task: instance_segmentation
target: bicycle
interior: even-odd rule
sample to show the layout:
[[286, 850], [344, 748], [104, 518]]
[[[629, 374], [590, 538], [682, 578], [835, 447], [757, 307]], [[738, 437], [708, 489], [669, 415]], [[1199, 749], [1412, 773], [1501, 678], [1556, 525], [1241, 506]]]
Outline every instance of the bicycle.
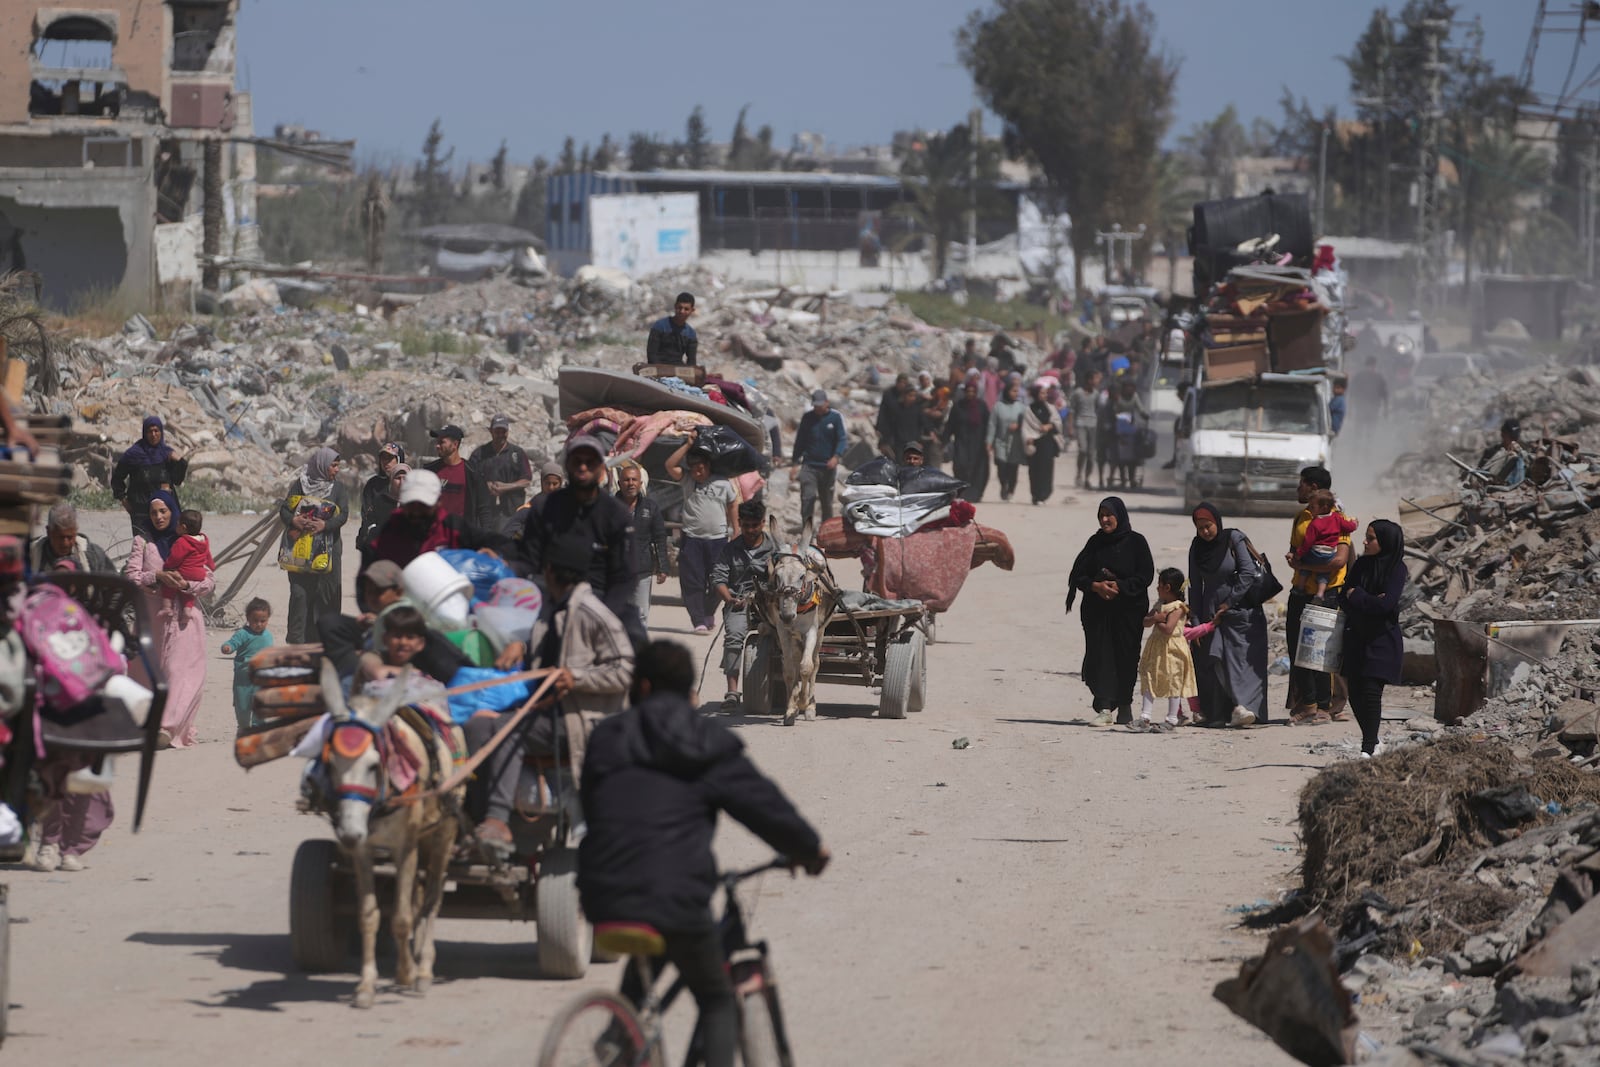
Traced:
[[[601, 923], [595, 929], [595, 948], [627, 957], [645, 991], [644, 1003], [637, 1009], [621, 994], [595, 990], [574, 1000], [557, 1015], [541, 1047], [537, 1067], [576, 1067], [581, 1064], [608, 1067], [665, 1067], [663, 1017], [687, 987], [680, 975], [659, 995], [649, 962], [664, 952], [663, 936], [649, 925], [633, 923]], [[792, 861], [781, 856], [760, 866], [719, 876], [726, 903], [718, 928], [740, 1011], [740, 1052], [744, 1067], [794, 1067], [788, 1042], [767, 941], [749, 941], [744, 915], [735, 891], [739, 883], [773, 870], [794, 868]], [[703, 1062], [698, 1029], [684, 1059], [684, 1067], [694, 1067]]]

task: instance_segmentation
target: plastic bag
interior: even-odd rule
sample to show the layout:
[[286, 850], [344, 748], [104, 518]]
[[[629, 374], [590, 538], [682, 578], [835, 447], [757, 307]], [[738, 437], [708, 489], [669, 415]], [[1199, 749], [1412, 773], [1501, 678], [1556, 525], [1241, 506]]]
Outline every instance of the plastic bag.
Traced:
[[[523, 681], [504, 684], [449, 697], [448, 702], [452, 720], [458, 724], [465, 724], [477, 711], [486, 710], [499, 712], [516, 708], [526, 701], [529, 695], [528, 683]], [[468, 666], [460, 668], [448, 684], [453, 688], [506, 676], [514, 672]]]
[[893, 486], [897, 484], [896, 479], [898, 464], [887, 456], [879, 456], [864, 463], [850, 474], [846, 480], [849, 485], [882, 485]]
[[694, 448], [710, 454], [712, 472], [718, 476], [731, 477], [761, 470], [763, 466], [762, 457], [743, 437], [730, 427], [718, 425], [700, 427], [697, 433]]
[[504, 579], [516, 577], [504, 562], [471, 549], [441, 549], [437, 553], [457, 571], [472, 582], [474, 603], [486, 602], [492, 598], [496, 584]]
[[935, 468], [924, 467], [902, 466], [898, 473], [898, 486], [902, 494], [931, 494], [938, 493], [954, 496], [967, 487], [967, 483]]

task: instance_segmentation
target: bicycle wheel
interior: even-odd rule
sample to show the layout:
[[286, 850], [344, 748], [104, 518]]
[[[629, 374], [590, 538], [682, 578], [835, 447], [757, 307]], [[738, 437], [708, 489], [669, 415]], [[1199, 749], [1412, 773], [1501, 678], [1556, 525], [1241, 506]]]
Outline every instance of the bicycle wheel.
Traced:
[[740, 997], [741, 1028], [740, 1033], [740, 1050], [743, 1067], [787, 1067], [788, 1061], [778, 1034], [767, 990], [755, 990]]
[[638, 1015], [630, 1004], [617, 994], [597, 991], [578, 998], [565, 1007], [553, 1021], [539, 1052], [538, 1067], [664, 1067], [659, 1044], [650, 1044]]

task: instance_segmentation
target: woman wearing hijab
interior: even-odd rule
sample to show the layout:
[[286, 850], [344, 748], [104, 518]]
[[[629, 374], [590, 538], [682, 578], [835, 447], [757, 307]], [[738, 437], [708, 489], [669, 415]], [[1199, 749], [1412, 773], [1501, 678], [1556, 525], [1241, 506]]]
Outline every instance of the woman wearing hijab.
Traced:
[[[135, 535], [125, 570], [126, 578], [149, 591], [151, 607], [156, 618], [158, 655], [169, 689], [161, 727], [162, 744], [175, 748], [189, 747], [197, 740], [195, 723], [204, 687], [205, 668], [208, 657], [205, 619], [196, 599], [215, 591], [214, 573], [208, 571], [204, 580], [189, 582], [176, 571], [166, 569], [166, 562], [178, 537], [178, 502], [169, 490], [156, 490], [148, 504], [147, 521], [151, 533]], [[182, 592], [183, 596], [161, 596], [162, 586]]]
[[287, 536], [293, 538], [308, 534], [321, 534], [331, 563], [328, 570], [319, 572], [289, 571], [290, 596], [286, 624], [286, 640], [291, 645], [316, 640], [318, 618], [325, 613], [338, 611], [340, 603], [340, 582], [342, 547], [340, 531], [349, 516], [348, 493], [337, 481], [339, 458], [333, 448], [323, 447], [315, 451], [293, 481], [279, 510], [279, 517]]
[[944, 428], [943, 439], [950, 446], [953, 476], [967, 483], [961, 494], [962, 499], [975, 504], [981, 501], [988, 483], [990, 471], [989, 455], [990, 411], [980, 398], [977, 379], [969, 379], [963, 386], [961, 398], [952, 403]]
[[[144, 419], [140, 441], [126, 450], [118, 461], [112, 473], [110, 487], [114, 497], [129, 514], [134, 535], [151, 533], [148, 517], [149, 504], [156, 492], [164, 490], [176, 497], [176, 488], [183, 483], [187, 473], [188, 461], [179, 457], [164, 438], [164, 426], [159, 416], [151, 415]], [[175, 517], [180, 508], [174, 501], [172, 508]]]
[[1239, 727], [1268, 722], [1266, 695], [1268, 645], [1265, 614], [1260, 607], [1239, 607], [1241, 598], [1254, 587], [1261, 572], [1244, 533], [1225, 528], [1218, 508], [1203, 502], [1191, 513], [1196, 532], [1189, 554], [1190, 619], [1208, 620], [1224, 610], [1211, 634], [1199, 641], [1194, 658], [1200, 707], [1197, 724], [1213, 726], [1231, 725]]
[[1066, 605], [1068, 613], [1080, 592], [1085, 597], [1079, 613], [1085, 636], [1085, 651], [1080, 675], [1091, 690], [1095, 714], [1089, 725], [1100, 726], [1131, 722], [1131, 712], [1143, 634], [1143, 619], [1148, 608], [1148, 590], [1154, 579], [1154, 564], [1146, 539], [1132, 529], [1126, 508], [1121, 498], [1109, 497], [1100, 503], [1098, 513], [1099, 531], [1091, 536], [1073, 563]]
[[1348, 685], [1350, 705], [1362, 731], [1362, 757], [1372, 756], [1378, 751], [1384, 685], [1399, 684], [1404, 642], [1399, 623], [1400, 600], [1409, 575], [1403, 560], [1404, 542], [1401, 526], [1388, 520], [1374, 520], [1367, 527], [1363, 553], [1352, 565], [1339, 599], [1346, 614], [1342, 672]]
[[1018, 385], [1010, 385], [1005, 389], [1002, 400], [992, 407], [989, 426], [990, 451], [994, 458], [1002, 501], [1010, 501], [1017, 487], [1019, 467], [1027, 458], [1023, 448], [1021, 433], [1026, 406], [1019, 398], [1020, 392]]
[[1053, 490], [1055, 459], [1062, 452], [1061, 422], [1059, 414], [1044, 398], [1042, 388], [1037, 383], [1029, 389], [1029, 402], [1023, 413], [1021, 433], [1024, 452], [1027, 458], [1032, 504], [1037, 505], [1048, 500]]

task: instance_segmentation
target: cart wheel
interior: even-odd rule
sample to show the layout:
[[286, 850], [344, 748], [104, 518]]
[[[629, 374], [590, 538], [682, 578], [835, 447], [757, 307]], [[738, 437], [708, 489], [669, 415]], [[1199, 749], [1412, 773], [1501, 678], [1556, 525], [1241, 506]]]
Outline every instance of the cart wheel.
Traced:
[[582, 914], [577, 886], [577, 854], [575, 849], [562, 847], [549, 851], [540, 860], [538, 881], [535, 888], [539, 967], [544, 978], [575, 979], [584, 977], [592, 952], [592, 930]]
[[930, 645], [936, 643], [938, 626], [938, 615], [930, 612], [926, 615], [927, 622], [925, 632], [925, 643]]
[[350, 919], [339, 914], [336, 904], [336, 869], [341, 852], [335, 842], [322, 839], [304, 840], [297, 850], [293, 861], [290, 890], [290, 933], [292, 958], [299, 968], [310, 974], [340, 970], [346, 960], [354, 925]]
[[880, 718], [903, 719], [910, 706], [915, 680], [919, 672], [924, 639], [919, 631], [910, 631], [908, 635], [902, 635], [889, 644], [885, 656], [882, 692], [879, 707]]
[[751, 714], [769, 714], [773, 711], [772, 692], [773, 669], [778, 666], [775, 643], [770, 636], [753, 637], [747, 642], [743, 683], [743, 701], [745, 710]]
[[907, 707], [908, 712], [918, 713], [924, 710], [926, 695], [926, 643], [921, 633], [914, 631], [910, 643], [915, 646], [913, 673]]
[[3, 1045], [8, 1032], [9, 998], [9, 971], [10, 955], [8, 886], [0, 885], [0, 1045]]

